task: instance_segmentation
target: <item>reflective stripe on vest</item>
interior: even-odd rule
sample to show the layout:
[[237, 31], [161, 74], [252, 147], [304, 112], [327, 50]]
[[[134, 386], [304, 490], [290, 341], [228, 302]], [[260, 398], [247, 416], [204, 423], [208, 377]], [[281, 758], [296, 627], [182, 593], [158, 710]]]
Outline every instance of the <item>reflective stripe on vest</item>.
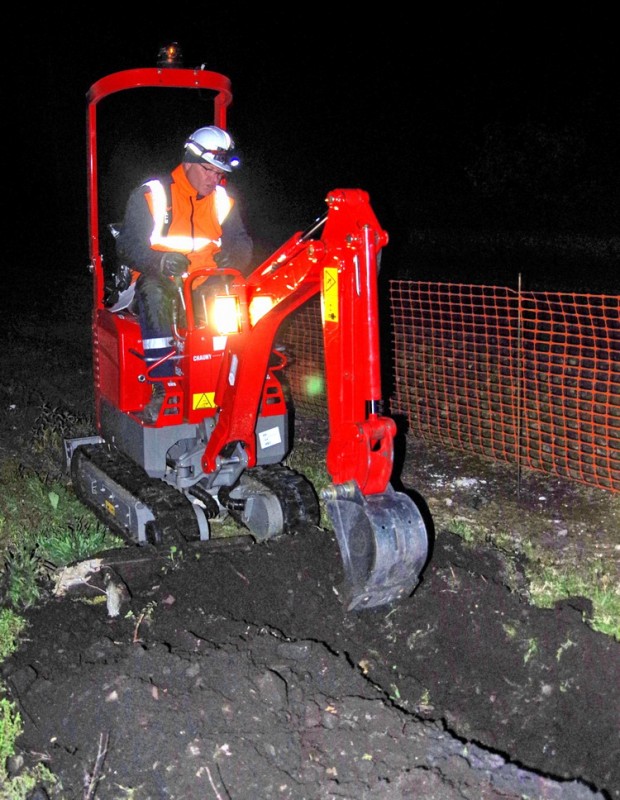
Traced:
[[[167, 220], [167, 198], [165, 189], [160, 181], [153, 180], [144, 183], [151, 190], [154, 226], [150, 241], [151, 245], [163, 247], [176, 251], [186, 252], [199, 251], [211, 244], [221, 247], [221, 239], [211, 239], [204, 237], [178, 236], [166, 236], [162, 234]], [[226, 192], [225, 188], [218, 185], [215, 189], [215, 208], [218, 221], [221, 226], [232, 208], [232, 202]]]

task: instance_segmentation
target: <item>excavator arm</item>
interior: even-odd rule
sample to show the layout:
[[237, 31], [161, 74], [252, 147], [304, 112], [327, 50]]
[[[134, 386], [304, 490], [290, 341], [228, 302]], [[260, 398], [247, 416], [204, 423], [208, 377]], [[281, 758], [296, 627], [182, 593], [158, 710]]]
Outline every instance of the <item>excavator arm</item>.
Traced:
[[367, 193], [361, 190], [335, 190], [326, 197], [328, 212], [305, 233], [296, 234], [247, 278], [247, 306], [259, 297], [270, 299], [271, 309], [242, 335], [230, 339], [225, 357], [227, 362], [215, 401], [222, 410], [203, 457], [204, 472], [213, 472], [226, 449], [241, 443], [250, 468], [255, 464], [255, 427], [264, 376], [278, 328], [290, 314], [320, 291], [329, 425], [329, 442], [325, 461], [332, 483], [323, 496], [344, 559], [346, 607], [356, 609], [385, 605], [414, 591], [428, 551], [426, 528], [419, 510], [408, 495], [394, 490], [390, 483], [394, 458], [393, 440], [396, 430], [394, 420], [379, 413], [382, 407], [377, 277], [379, 253], [389, 239], [374, 215]]
[[325, 365], [330, 434], [327, 456], [327, 468], [335, 485], [355, 483], [364, 495], [382, 492], [386, 489], [393, 468], [393, 438], [396, 429], [393, 419], [380, 416], [381, 400], [381, 383], [379, 349], [379, 321], [377, 287], [378, 255], [389, 238], [380, 228], [364, 191], [332, 192], [327, 199], [330, 209], [323, 238], [328, 242], [329, 256], [322, 270], [321, 279]]

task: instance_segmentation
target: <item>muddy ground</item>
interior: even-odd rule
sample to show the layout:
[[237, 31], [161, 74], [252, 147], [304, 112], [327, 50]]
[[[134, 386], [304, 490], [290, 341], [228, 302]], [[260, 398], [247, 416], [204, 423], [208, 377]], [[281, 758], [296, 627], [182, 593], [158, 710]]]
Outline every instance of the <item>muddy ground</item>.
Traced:
[[[408, 441], [401, 476], [405, 485], [418, 491], [434, 540], [430, 559], [414, 595], [390, 609], [348, 613], [341, 602], [341, 565], [334, 534], [315, 527], [280, 540], [255, 545], [245, 538], [194, 545], [175, 557], [143, 548], [124, 548], [108, 556], [131, 590], [118, 617], [109, 617], [102, 591], [53, 596], [24, 613], [29, 625], [18, 651], [2, 665], [2, 679], [22, 713], [25, 730], [18, 743], [26, 764], [42, 759], [59, 781], [50, 798], [245, 800], [348, 798], [352, 800], [566, 798], [620, 798], [620, 650], [618, 642], [590, 629], [588, 600], [573, 597], [551, 609], [537, 609], [526, 601], [522, 541], [534, 531], [561, 557], [596, 559], [616, 578], [620, 544], [616, 497], [545, 476], [524, 474], [457, 453], [439, 453], [422, 442]], [[42, 414], [89, 416], [92, 403], [87, 291], [76, 300], [64, 299], [60, 290], [43, 298], [4, 297], [2, 371], [9, 379], [0, 392], [3, 457], [16, 453], [28, 466], [37, 461], [31, 445]], [[297, 421], [299, 442], [323, 447], [326, 433], [324, 421]], [[474, 548], [453, 532], [465, 525], [488, 529], [490, 542]], [[504, 532], [502, 551], [492, 545], [493, 532]]]

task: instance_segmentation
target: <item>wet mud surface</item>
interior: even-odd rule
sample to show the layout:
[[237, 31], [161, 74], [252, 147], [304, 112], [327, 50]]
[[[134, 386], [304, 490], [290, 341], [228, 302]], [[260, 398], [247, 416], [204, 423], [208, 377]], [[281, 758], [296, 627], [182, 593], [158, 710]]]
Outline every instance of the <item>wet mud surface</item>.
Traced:
[[[19, 743], [27, 759], [43, 759], [62, 782], [62, 798], [81, 798], [86, 776], [98, 780], [97, 798], [402, 798], [420, 795], [427, 798], [579, 798], [620, 796], [617, 679], [620, 661], [617, 644], [583, 624], [581, 609], [569, 603], [551, 611], [525, 605], [498, 580], [501, 570], [492, 553], [472, 550], [450, 533], [439, 534], [431, 563], [413, 596], [392, 609], [346, 613], [337, 594], [340, 581], [338, 548], [330, 533], [315, 530], [277, 541], [251, 545], [243, 539], [223, 547], [220, 542], [193, 546], [174, 562], [144, 550], [118, 550], [106, 556], [132, 592], [118, 617], [109, 617], [104, 595], [82, 591], [53, 599], [26, 614], [29, 625], [23, 645], [3, 666], [3, 675], [24, 716], [25, 731]], [[100, 770], [95, 769], [99, 749], [105, 754]]]

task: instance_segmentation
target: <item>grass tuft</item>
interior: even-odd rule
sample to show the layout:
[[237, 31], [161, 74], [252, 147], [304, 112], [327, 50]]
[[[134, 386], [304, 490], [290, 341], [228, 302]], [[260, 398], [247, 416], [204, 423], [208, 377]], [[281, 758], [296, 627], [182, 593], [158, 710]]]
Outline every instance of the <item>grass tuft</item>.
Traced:
[[583, 572], [583, 565], [578, 573], [571, 565], [559, 567], [556, 565], [539, 563], [530, 578], [530, 596], [533, 603], [542, 608], [551, 608], [560, 600], [576, 597], [587, 597], [592, 604], [592, 619], [584, 615], [584, 621], [594, 629], [620, 641], [620, 587], [613, 585], [596, 569]]

